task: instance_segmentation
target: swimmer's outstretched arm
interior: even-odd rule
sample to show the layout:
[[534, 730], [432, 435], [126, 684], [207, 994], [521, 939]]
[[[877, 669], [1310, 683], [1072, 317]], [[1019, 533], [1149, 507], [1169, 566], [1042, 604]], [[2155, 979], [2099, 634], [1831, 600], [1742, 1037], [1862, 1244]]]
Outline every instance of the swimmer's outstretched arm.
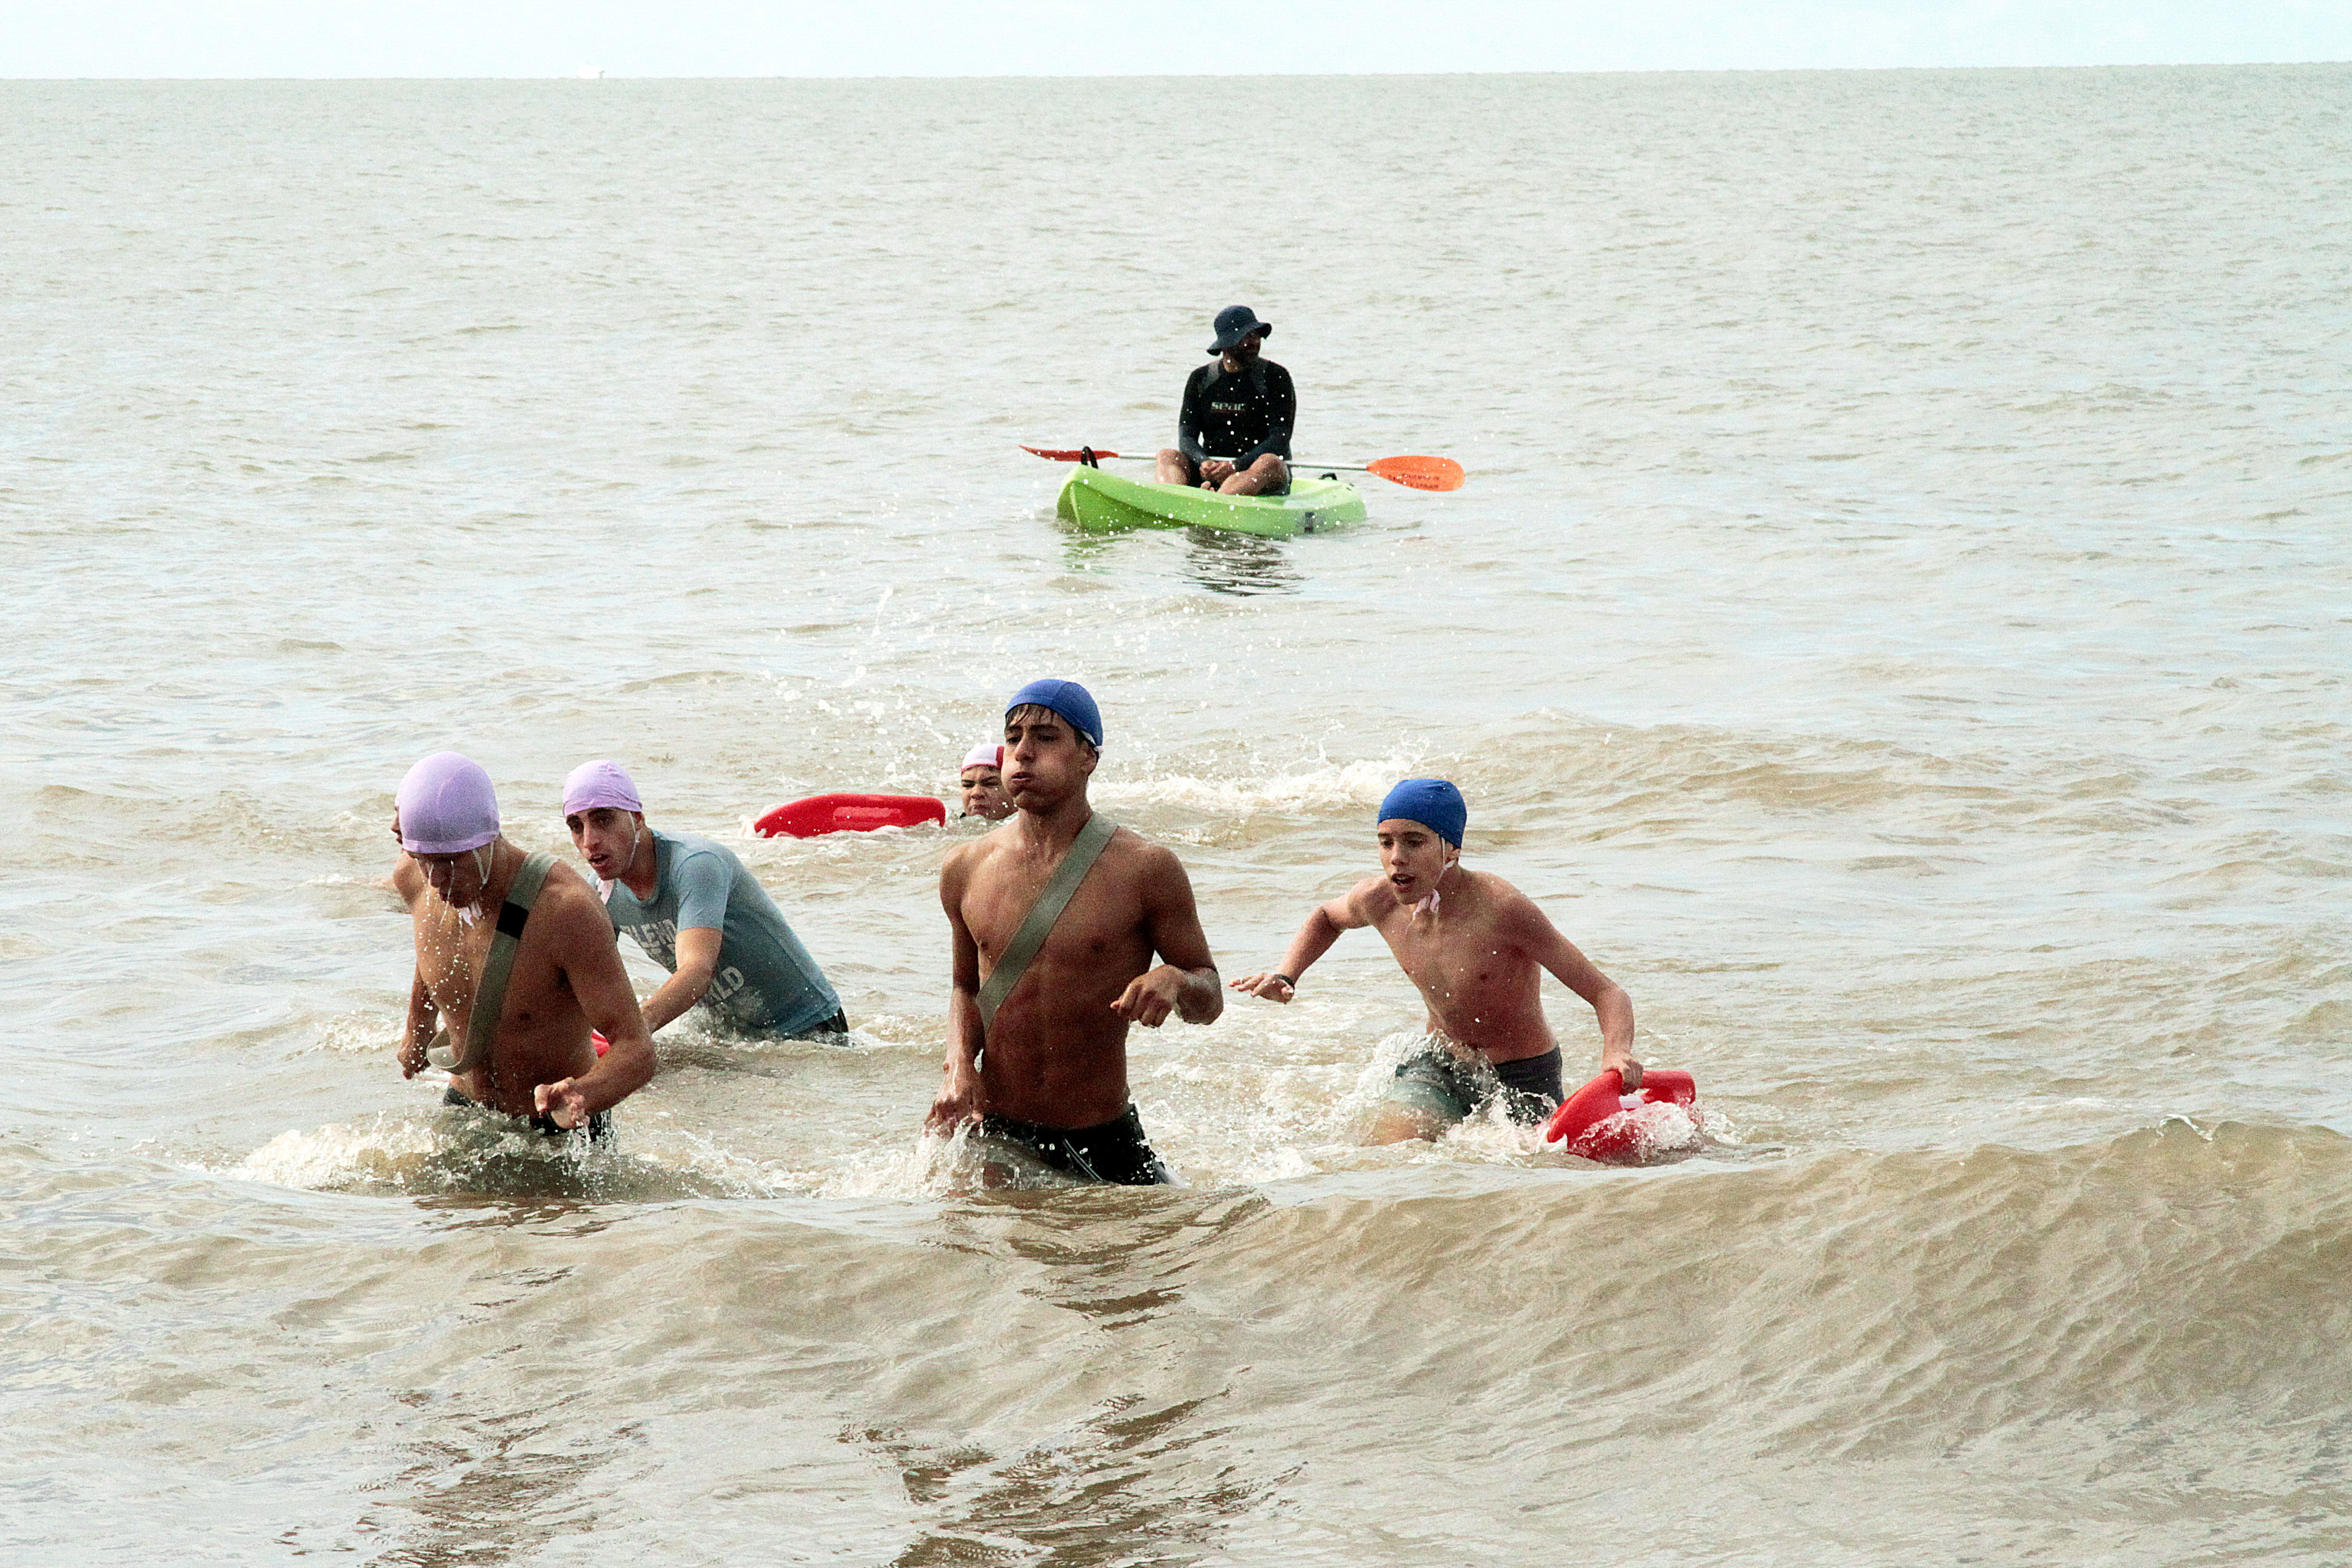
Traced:
[[[397, 1058], [405, 1079], [412, 1079], [427, 1067], [427, 1049], [438, 1025], [438, 1013], [420, 969], [413, 970], [412, 988]], [[404, 851], [384, 881], [413, 913], [425, 886], [424, 879], [414, 860]], [[397, 837], [397, 817], [395, 813], [394, 831]]]
[[1148, 846], [1139, 878], [1147, 925], [1154, 950], [1164, 962], [1133, 979], [1111, 1007], [1124, 1019], [1155, 1029], [1172, 1013], [1191, 1024], [1208, 1024], [1221, 1015], [1223, 1000], [1213, 959], [1202, 930], [1188, 877], [1176, 855], [1160, 846]]
[[677, 967], [671, 977], [645, 999], [642, 1008], [648, 1033], [658, 1031], [704, 998], [715, 976], [722, 940], [722, 930], [707, 927], [685, 927], [677, 932], [674, 950]]
[[608, 1038], [609, 1050], [588, 1072], [533, 1088], [534, 1109], [565, 1128], [580, 1126], [596, 1113], [610, 1108], [650, 1081], [656, 1071], [654, 1048], [604, 910], [583, 887], [578, 897], [542, 898], [532, 913], [535, 920], [556, 915], [552, 946], [565, 977], [590, 1026]]
[[1251, 975], [1231, 981], [1231, 988], [1244, 994], [1285, 1003], [1293, 998], [1297, 984], [1309, 967], [1326, 953], [1343, 931], [1370, 925], [1370, 916], [1358, 908], [1360, 894], [1378, 879], [1370, 879], [1346, 895], [1318, 906], [1303, 925], [1287, 949], [1279, 970]]
[[951, 1135], [963, 1123], [978, 1119], [986, 1110], [979, 1065], [984, 1036], [978, 1004], [981, 984], [977, 945], [961, 917], [961, 905], [971, 871], [965, 850], [951, 854], [942, 869], [940, 899], [951, 929], [951, 987], [949, 1020], [949, 1039], [941, 1089], [926, 1117], [926, 1130]]
[[404, 1079], [413, 1079], [428, 1066], [427, 1051], [437, 1024], [437, 1011], [420, 971], [415, 974], [398, 1058]]
[[1633, 1056], [1634, 1014], [1629, 997], [1568, 939], [1532, 900], [1514, 892], [1502, 911], [1505, 929], [1521, 949], [1592, 1007], [1602, 1033], [1601, 1067], [1618, 1069], [1626, 1092], [1640, 1088], [1643, 1066]]

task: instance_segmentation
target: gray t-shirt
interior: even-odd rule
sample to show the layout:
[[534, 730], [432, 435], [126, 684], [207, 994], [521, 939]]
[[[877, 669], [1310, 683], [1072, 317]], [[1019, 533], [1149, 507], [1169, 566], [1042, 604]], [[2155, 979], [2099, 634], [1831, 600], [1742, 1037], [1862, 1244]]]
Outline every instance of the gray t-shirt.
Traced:
[[656, 881], [653, 898], [641, 901], [623, 882], [606, 884], [606, 906], [614, 929], [630, 935], [649, 956], [674, 973], [677, 967], [676, 937], [679, 929], [719, 929], [722, 937], [716, 969], [701, 1002], [726, 1026], [744, 1032], [788, 1037], [811, 1030], [842, 1010], [837, 996], [767, 893], [731, 851], [709, 837], [648, 829], [655, 842]]

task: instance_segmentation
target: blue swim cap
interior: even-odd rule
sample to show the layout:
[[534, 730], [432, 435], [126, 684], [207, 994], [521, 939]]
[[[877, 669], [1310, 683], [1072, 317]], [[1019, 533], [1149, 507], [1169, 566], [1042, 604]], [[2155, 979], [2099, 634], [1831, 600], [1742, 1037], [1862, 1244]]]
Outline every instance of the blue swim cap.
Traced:
[[1031, 682], [1015, 694], [1006, 706], [1007, 716], [1020, 707], [1034, 706], [1048, 708], [1066, 721], [1097, 750], [1102, 746], [1102, 724], [1097, 705], [1086, 688], [1072, 680], [1047, 678]]
[[1376, 822], [1402, 819], [1423, 824], [1458, 850], [1466, 826], [1466, 801], [1455, 785], [1447, 780], [1433, 779], [1409, 779], [1398, 783], [1387, 795], [1380, 806]]

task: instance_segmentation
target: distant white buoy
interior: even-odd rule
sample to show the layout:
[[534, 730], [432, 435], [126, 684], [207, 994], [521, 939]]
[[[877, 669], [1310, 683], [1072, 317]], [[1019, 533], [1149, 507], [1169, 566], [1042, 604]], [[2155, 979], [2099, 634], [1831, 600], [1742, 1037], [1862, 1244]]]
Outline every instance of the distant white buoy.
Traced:
[[601, 80], [604, 75], [604, 68], [583, 64], [578, 68], [577, 75], [580, 79], [588, 80]]

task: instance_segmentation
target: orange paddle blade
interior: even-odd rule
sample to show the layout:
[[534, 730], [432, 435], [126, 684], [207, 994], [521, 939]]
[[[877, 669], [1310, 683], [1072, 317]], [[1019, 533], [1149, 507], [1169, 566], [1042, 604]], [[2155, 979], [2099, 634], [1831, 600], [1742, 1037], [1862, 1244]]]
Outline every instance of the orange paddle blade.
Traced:
[[1465, 471], [1459, 463], [1446, 457], [1423, 455], [1400, 455], [1376, 459], [1366, 465], [1368, 472], [1394, 483], [1423, 490], [1450, 491], [1462, 487], [1465, 478]]
[[[1080, 461], [1083, 448], [1052, 449], [1030, 446], [1024, 444], [1023, 450], [1050, 460], [1067, 462]], [[1101, 449], [1094, 449], [1094, 455], [1098, 458], [1118, 458], [1122, 456], [1120, 453]]]

